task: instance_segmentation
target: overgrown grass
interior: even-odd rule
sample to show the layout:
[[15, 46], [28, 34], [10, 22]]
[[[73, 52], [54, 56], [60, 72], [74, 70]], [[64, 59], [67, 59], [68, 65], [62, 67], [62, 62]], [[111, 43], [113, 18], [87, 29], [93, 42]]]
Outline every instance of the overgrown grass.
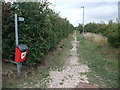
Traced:
[[117, 88], [118, 86], [118, 59], [116, 54], [114, 53], [116, 49], [109, 47], [109, 45], [104, 45], [104, 46], [97, 43], [92, 42], [87, 40], [83, 40], [80, 34], [77, 34], [77, 38], [80, 43], [78, 47], [77, 48], [77, 52], [79, 56], [80, 62], [84, 63], [88, 65], [90, 69], [90, 72], [84, 73], [85, 75], [86, 73], [89, 79], [89, 82], [95, 84], [99, 85], [99, 87], [104, 88], [102, 87], [107, 88]]
[[70, 55], [69, 52], [72, 47], [71, 42], [69, 41], [73, 40], [73, 39], [72, 35], [69, 35], [69, 37], [61, 41], [57, 47], [56, 45], [56, 49], [52, 51], [48, 52], [48, 54], [43, 58], [44, 60], [44, 64], [38, 64], [37, 66], [33, 67], [27, 67], [23, 66], [22, 74], [19, 76], [18, 77], [15, 73], [15, 69], [16, 69], [15, 65], [11, 64], [7, 63], [9, 64], [3, 64], [3, 88], [24, 88], [22, 87], [31, 88], [45, 88], [46, 86], [46, 82], [47, 84], [50, 80], [49, 76], [49, 72], [51, 69], [54, 70], [62, 70], [62, 68], [65, 64], [65, 61], [69, 56]]
[[55, 48], [57, 48], [56, 51], [50, 52], [49, 52], [47, 56], [44, 57], [46, 58], [44, 58], [46, 62], [46, 64], [47, 62], [49, 66], [50, 65], [52, 70], [57, 70], [61, 71], [63, 69], [66, 59], [71, 55], [70, 52], [69, 52], [72, 47], [72, 45], [70, 41], [71, 41], [75, 38], [72, 37], [72, 33], [69, 37], [61, 41], [60, 44]]
[[85, 33], [84, 35], [86, 40], [88, 40], [99, 44], [100, 45], [104, 45], [108, 43], [107, 40], [107, 38], [106, 37], [101, 35], [102, 34], [89, 33]]

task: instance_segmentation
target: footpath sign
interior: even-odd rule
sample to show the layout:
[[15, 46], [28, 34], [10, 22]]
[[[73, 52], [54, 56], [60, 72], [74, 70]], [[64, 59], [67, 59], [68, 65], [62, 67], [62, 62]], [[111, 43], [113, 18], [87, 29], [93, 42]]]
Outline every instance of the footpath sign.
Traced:
[[18, 75], [19, 75], [21, 71], [20, 70], [22, 66], [22, 60], [23, 62], [26, 58], [27, 52], [28, 54], [28, 49], [27, 45], [21, 44], [18, 43], [18, 21], [24, 21], [24, 18], [22, 17], [18, 17], [16, 13], [15, 16], [15, 39], [16, 43], [15, 54], [15, 62], [17, 65], [17, 71]]

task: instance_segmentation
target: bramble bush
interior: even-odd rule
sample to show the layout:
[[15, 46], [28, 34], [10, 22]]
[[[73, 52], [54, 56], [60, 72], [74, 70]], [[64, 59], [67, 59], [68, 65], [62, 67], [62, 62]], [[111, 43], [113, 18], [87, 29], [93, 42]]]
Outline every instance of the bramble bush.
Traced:
[[30, 65], [34, 65], [42, 62], [42, 57], [50, 50], [54, 49], [56, 45], [60, 42], [61, 39], [66, 38], [69, 34], [73, 32], [74, 29], [72, 24], [70, 24], [68, 20], [65, 18], [61, 18], [58, 13], [48, 7], [50, 4], [50, 3], [46, 1], [41, 1], [43, 2], [21, 2], [7, 3], [3, 2], [2, 5], [2, 37], [3, 41], [2, 45], [3, 50], [2, 55], [3, 55], [3, 59], [10, 59], [14, 60], [15, 42], [15, 33], [14, 20], [14, 16], [15, 12], [19, 16], [26, 18], [24, 22], [18, 22], [19, 43], [26, 44], [29, 48], [29, 53], [26, 62], [23, 63]]

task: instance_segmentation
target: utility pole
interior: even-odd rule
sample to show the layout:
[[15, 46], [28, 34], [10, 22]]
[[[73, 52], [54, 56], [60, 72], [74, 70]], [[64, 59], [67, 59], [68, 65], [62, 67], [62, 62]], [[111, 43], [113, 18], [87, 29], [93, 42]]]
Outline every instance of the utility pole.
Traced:
[[83, 8], [83, 27], [82, 36], [84, 40], [84, 6], [80, 7]]

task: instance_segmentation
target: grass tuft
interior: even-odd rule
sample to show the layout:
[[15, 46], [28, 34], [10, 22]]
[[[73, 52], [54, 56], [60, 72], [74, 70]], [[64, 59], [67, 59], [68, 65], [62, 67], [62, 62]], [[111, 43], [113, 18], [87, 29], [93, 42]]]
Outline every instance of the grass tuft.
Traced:
[[89, 33], [85, 33], [84, 35], [86, 40], [87, 40], [97, 43], [101, 45], [104, 45], [108, 43], [107, 38], [106, 37], [101, 35], [102, 34]]

